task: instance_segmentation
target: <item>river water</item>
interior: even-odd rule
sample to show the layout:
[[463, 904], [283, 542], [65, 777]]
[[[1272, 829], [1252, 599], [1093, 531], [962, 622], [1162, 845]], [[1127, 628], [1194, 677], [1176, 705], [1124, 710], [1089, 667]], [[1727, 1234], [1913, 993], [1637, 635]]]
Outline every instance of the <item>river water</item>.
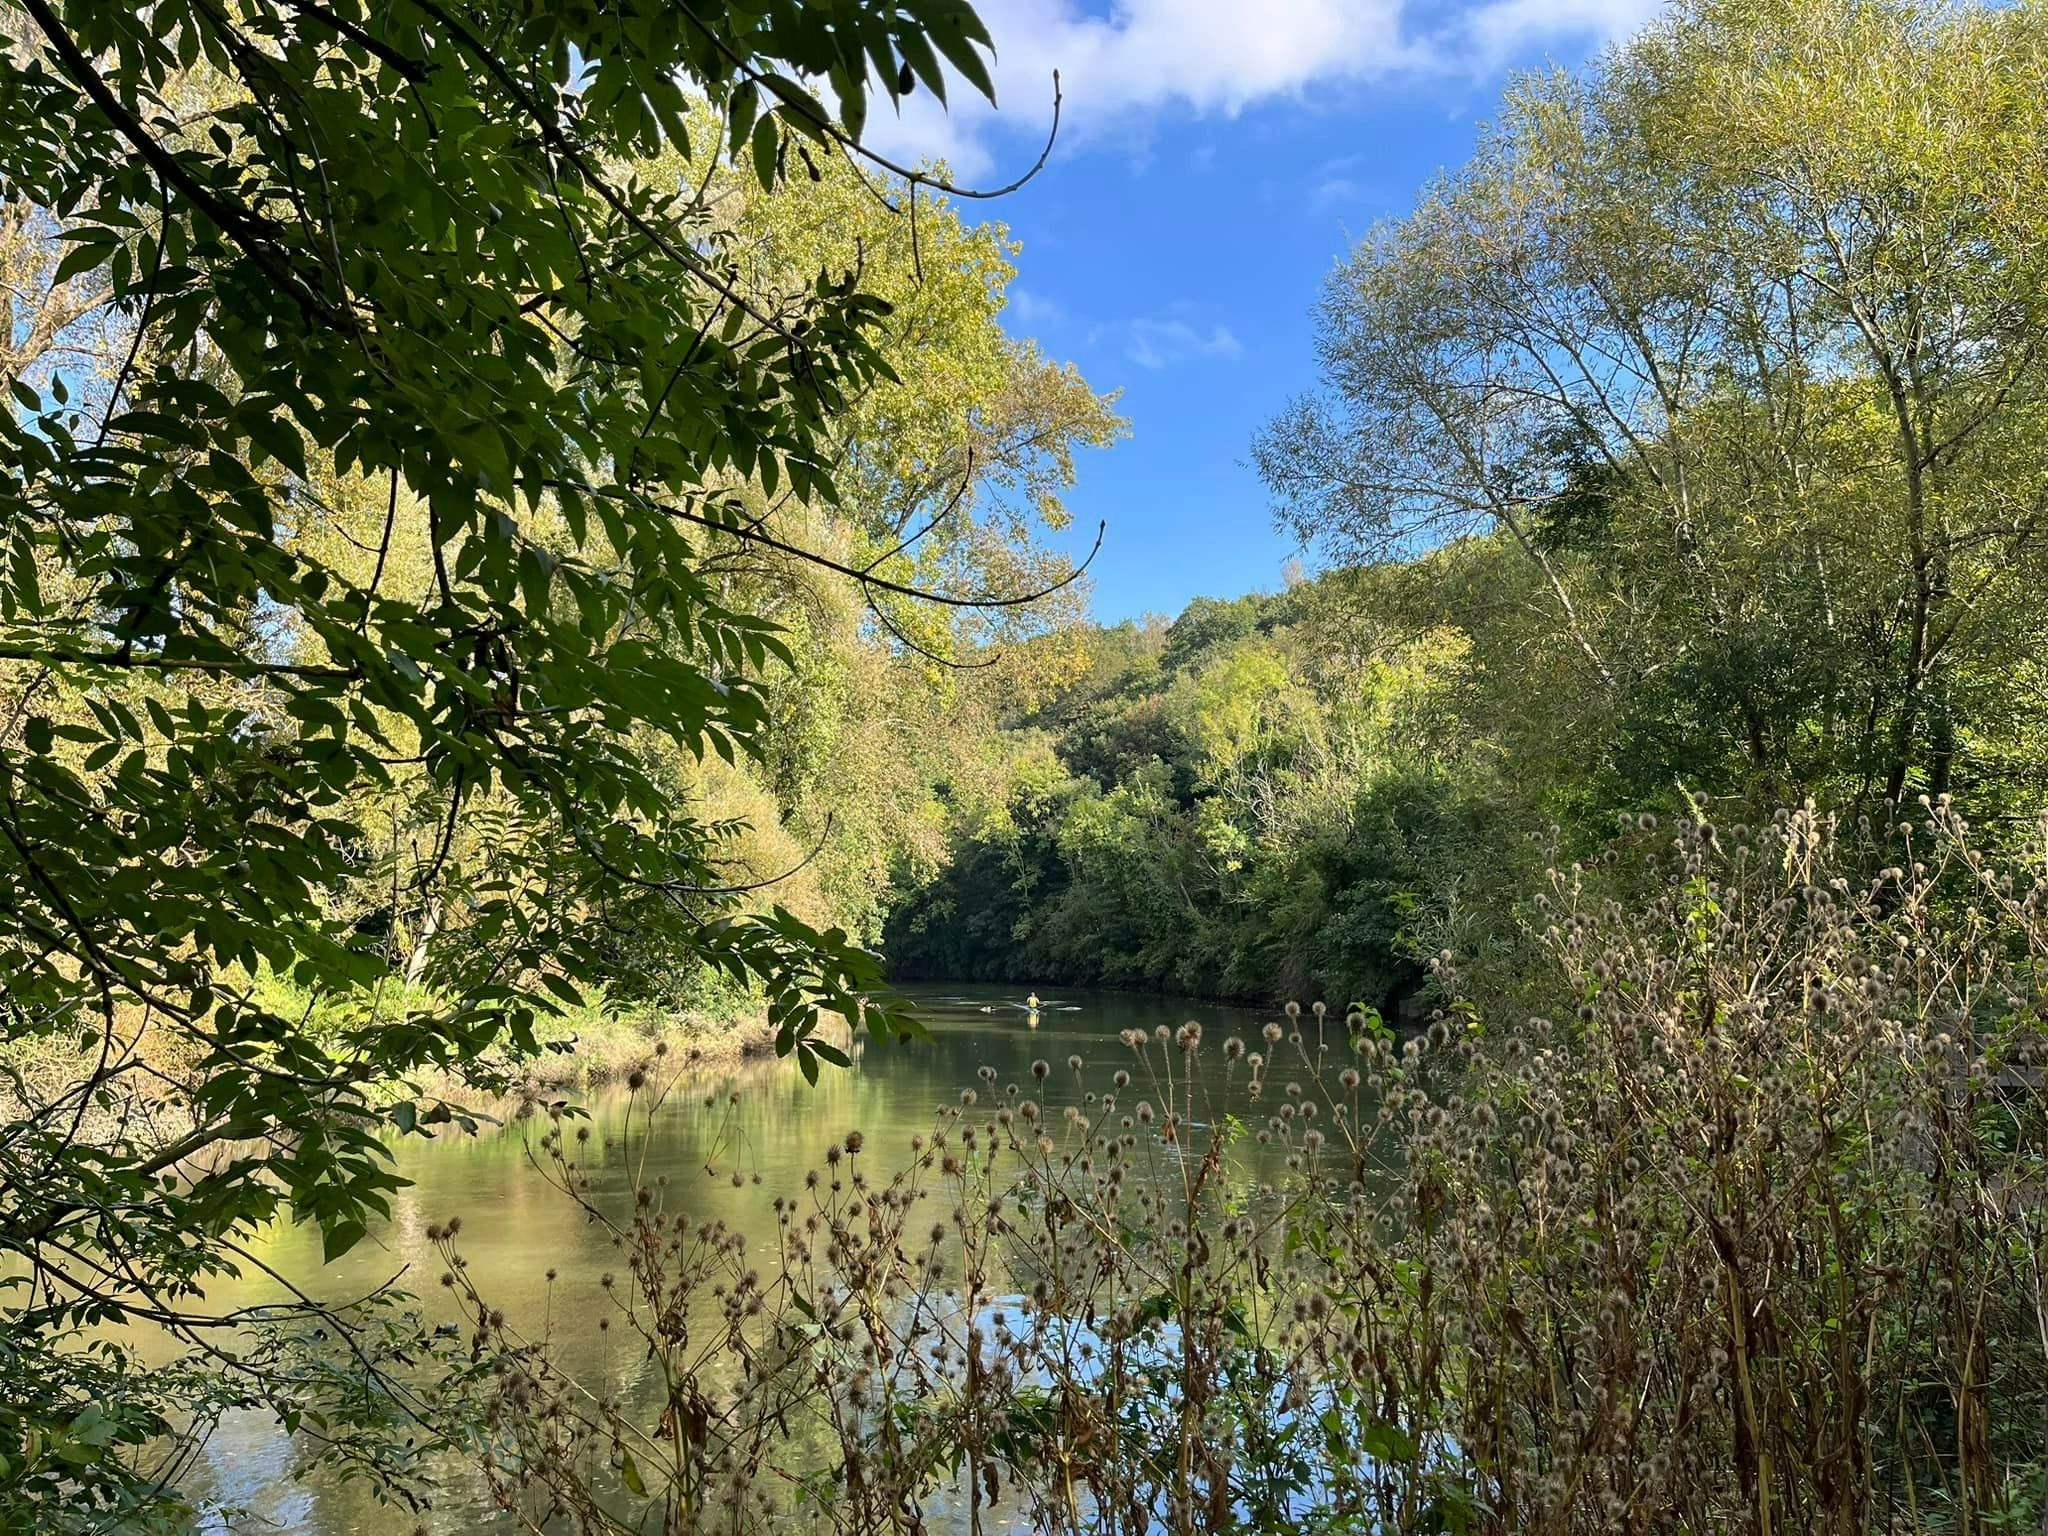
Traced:
[[[909, 1143], [988, 1066], [1005, 1082], [1028, 1081], [1035, 1059], [1057, 1066], [1040, 1097], [1055, 1111], [1109, 1087], [1112, 1072], [1131, 1061], [1118, 1032], [1200, 1018], [1211, 1041], [1234, 1032], [1249, 1038], [1274, 1014], [1137, 994], [1049, 989], [1034, 1014], [1020, 989], [953, 985], [910, 987], [930, 1038], [899, 1043], [856, 1042], [851, 1069], [827, 1069], [809, 1086], [789, 1062], [753, 1062], [679, 1087], [647, 1126], [634, 1115], [635, 1141], [645, 1132], [646, 1176], [670, 1175], [696, 1221], [722, 1220], [771, 1251], [774, 1197], [794, 1194], [831, 1145], [859, 1129], [869, 1176], [880, 1180], [909, 1159]], [[391, 1219], [337, 1263], [322, 1265], [318, 1233], [289, 1227], [267, 1234], [257, 1253], [275, 1271], [322, 1300], [344, 1302], [393, 1281], [420, 1296], [431, 1319], [458, 1317], [435, 1282], [443, 1265], [425, 1236], [428, 1226], [461, 1217], [461, 1251], [495, 1303], [523, 1328], [547, 1331], [557, 1358], [585, 1382], [630, 1386], [644, 1349], [625, 1330], [599, 1331], [600, 1307], [587, 1304], [598, 1274], [618, 1265], [607, 1238], [529, 1165], [527, 1143], [548, 1125], [539, 1117], [481, 1133], [405, 1139], [398, 1151], [399, 1169], [412, 1183], [395, 1197]], [[244, 1413], [222, 1423], [184, 1483], [187, 1495], [214, 1512], [210, 1528], [291, 1536], [402, 1536], [416, 1517], [376, 1503], [366, 1486], [304, 1471], [310, 1451], [266, 1416]], [[455, 1465], [421, 1523], [435, 1536], [509, 1530], [487, 1503], [479, 1476]], [[602, 1200], [631, 1201], [626, 1173], [594, 1153], [587, 1160]], [[627, 1100], [622, 1091], [591, 1101], [596, 1147], [624, 1118]], [[212, 1298], [226, 1306], [279, 1298], [278, 1287], [252, 1274], [245, 1291]], [[1065, 1067], [1073, 1054], [1084, 1058], [1078, 1075]]]

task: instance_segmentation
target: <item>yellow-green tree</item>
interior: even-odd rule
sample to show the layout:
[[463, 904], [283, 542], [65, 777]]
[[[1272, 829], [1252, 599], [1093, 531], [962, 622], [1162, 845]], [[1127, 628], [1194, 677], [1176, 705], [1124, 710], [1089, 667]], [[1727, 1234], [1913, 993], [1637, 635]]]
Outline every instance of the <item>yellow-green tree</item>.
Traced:
[[2017, 617], [2039, 606], [2048, 475], [2038, 450], [2048, 369], [2048, 14], [2040, 9], [1804, 0], [1695, 0], [1583, 73], [1519, 81], [1471, 163], [1432, 186], [1414, 213], [1373, 233], [1329, 284], [1322, 313], [1326, 390], [1273, 424], [1257, 452], [1286, 522], [1347, 558], [1385, 558], [1475, 533], [1508, 539], [1538, 576], [1531, 596], [1569, 647], [1640, 781], [1795, 797], [1812, 789], [1895, 806], [1909, 791], [1953, 788], [1962, 735], [2005, 732], [2033, 703], [1999, 686], [2035, 638]]

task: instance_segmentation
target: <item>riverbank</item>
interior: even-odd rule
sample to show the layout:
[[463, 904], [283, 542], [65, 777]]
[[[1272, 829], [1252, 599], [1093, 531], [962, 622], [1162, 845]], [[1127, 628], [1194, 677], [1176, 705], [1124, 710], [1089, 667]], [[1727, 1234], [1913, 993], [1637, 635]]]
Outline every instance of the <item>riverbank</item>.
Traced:
[[[774, 1055], [775, 1029], [762, 1017], [743, 1018], [712, 1011], [605, 1013], [592, 1012], [540, 1032], [545, 1049], [513, 1073], [511, 1098], [580, 1093], [626, 1081], [634, 1071], [660, 1060], [667, 1066], [717, 1072]], [[452, 1076], [437, 1073], [419, 1085], [430, 1095], [458, 1102], [482, 1102], [493, 1097]]]

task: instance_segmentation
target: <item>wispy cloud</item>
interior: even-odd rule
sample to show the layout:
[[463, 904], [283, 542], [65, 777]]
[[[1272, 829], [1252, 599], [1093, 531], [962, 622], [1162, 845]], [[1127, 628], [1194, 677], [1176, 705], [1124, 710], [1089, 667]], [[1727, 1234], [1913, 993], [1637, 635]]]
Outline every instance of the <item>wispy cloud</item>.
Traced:
[[1230, 328], [1220, 323], [1200, 324], [1181, 318], [1139, 318], [1124, 325], [1125, 356], [1135, 365], [1157, 371], [1190, 361], [1213, 358], [1234, 359], [1242, 355], [1242, 345]]
[[1067, 318], [1066, 308], [1056, 300], [1043, 296], [1028, 288], [1012, 283], [1005, 292], [1006, 306], [1010, 316], [1019, 326], [1027, 329], [1057, 325]]
[[1367, 157], [1359, 154], [1352, 154], [1326, 160], [1313, 168], [1308, 177], [1310, 204], [1319, 212], [1350, 206], [1360, 201], [1370, 189], [1368, 182], [1360, 177]]
[[[1555, 43], [1595, 43], [1628, 33], [1655, 13], [1660, 0], [1490, 0], [1444, 8], [1427, 0], [1195, 0], [1117, 0], [1108, 14], [1090, 14], [1075, 0], [981, 0], [979, 8], [1000, 50], [996, 72], [1003, 124], [1018, 131], [1043, 132], [1050, 119], [1053, 70], [1060, 71], [1065, 102], [1062, 138], [1071, 147], [1115, 134], [1126, 148], [1167, 113], [1226, 117], [1270, 100], [1303, 97], [1315, 89], [1383, 81], [1396, 76], [1455, 78], [1491, 73], [1510, 57]], [[871, 123], [871, 140], [886, 153], [943, 156], [959, 176], [981, 179], [1000, 172], [989, 141], [994, 116], [961, 85], [948, 114], [924, 92], [909, 98], [900, 119], [881, 113]]]

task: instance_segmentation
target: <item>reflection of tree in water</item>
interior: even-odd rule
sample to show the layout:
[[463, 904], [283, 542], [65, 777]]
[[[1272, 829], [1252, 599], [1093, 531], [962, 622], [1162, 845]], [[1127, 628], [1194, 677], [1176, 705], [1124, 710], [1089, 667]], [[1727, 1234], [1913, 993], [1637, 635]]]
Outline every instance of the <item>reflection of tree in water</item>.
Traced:
[[[1312, 1362], [1300, 1326], [1316, 1295], [1302, 1218], [1357, 1225], [1362, 1217], [1323, 1127], [1350, 1129], [1362, 1089], [1357, 1071], [1332, 1072], [1320, 1012], [1307, 1029], [1269, 1025], [1253, 1050], [1237, 1037], [1204, 1052], [1199, 1024], [1125, 1030], [1116, 1048], [1130, 1063], [1104, 1080], [1078, 1051], [1008, 1074], [985, 1064], [893, 1169], [877, 1168], [861, 1131], [836, 1140], [796, 1196], [774, 1196], [775, 1239], [765, 1251], [722, 1218], [699, 1222], [683, 1210], [669, 1175], [633, 1179], [629, 1210], [614, 1200], [617, 1170], [644, 1162], [660, 1090], [635, 1080], [650, 1102], [611, 1138], [563, 1120], [538, 1143], [541, 1172], [610, 1236], [619, 1266], [599, 1279], [610, 1314], [599, 1326], [631, 1337], [643, 1369], [600, 1389], [577, 1379], [491, 1307], [487, 1283], [471, 1283], [452, 1234], [436, 1234], [498, 1371], [483, 1398], [499, 1498], [531, 1515], [566, 1512], [597, 1528], [633, 1528], [650, 1508], [685, 1528], [764, 1524], [799, 1514], [844, 1530], [1092, 1526], [1149, 1531], [1163, 1518], [1287, 1511], [1336, 1497], [1341, 1474], [1279, 1456], [1308, 1409], [1339, 1413], [1343, 1392], [1304, 1385]], [[703, 1106], [719, 1128], [709, 1142], [735, 1156], [749, 1138], [742, 1094]], [[713, 1154], [703, 1176], [747, 1184]], [[1277, 1082], [1266, 1052], [1293, 1062], [1297, 1077]]]

